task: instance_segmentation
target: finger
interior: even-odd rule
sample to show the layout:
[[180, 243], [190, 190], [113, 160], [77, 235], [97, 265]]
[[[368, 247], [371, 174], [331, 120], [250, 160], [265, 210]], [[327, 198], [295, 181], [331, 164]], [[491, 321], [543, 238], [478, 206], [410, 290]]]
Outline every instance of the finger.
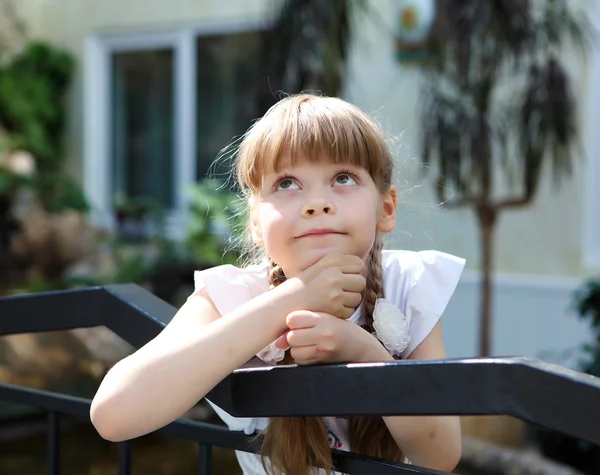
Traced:
[[318, 340], [318, 334], [315, 328], [307, 328], [296, 330], [292, 330], [288, 332], [287, 337], [287, 341], [292, 348], [297, 347], [303, 347], [316, 345]]
[[301, 365], [307, 365], [312, 363], [318, 360], [317, 355], [317, 348], [315, 344], [310, 346], [296, 347], [292, 347], [291, 351], [291, 355], [296, 363], [296, 364]]
[[360, 293], [356, 292], [344, 292], [342, 296], [342, 301], [345, 307], [354, 308], [358, 307], [362, 301], [362, 297]]
[[285, 331], [287, 332], [279, 338], [278, 339], [275, 344], [275, 346], [279, 349], [286, 351], [290, 348], [290, 345], [288, 339], [288, 335], [289, 331]]
[[360, 258], [355, 256], [347, 256], [347, 260], [339, 265], [340, 270], [345, 274], [362, 274], [365, 268], [365, 262]]
[[322, 362], [319, 358], [309, 358], [309, 359], [297, 361], [294, 360], [298, 366], [310, 366], [315, 365]]
[[361, 259], [358, 263], [341, 265], [339, 267], [342, 273], [346, 274], [355, 275], [359, 275], [363, 273], [365, 268], [364, 264]]
[[343, 319], [346, 320], [350, 318], [354, 315], [355, 311], [355, 308], [345, 307], [343, 307], [343, 309], [341, 313], [341, 315], [337, 315], [338, 317]]
[[349, 292], [362, 292], [366, 286], [366, 280], [364, 276], [357, 274], [350, 275], [344, 275], [342, 278], [342, 290]]
[[324, 257], [319, 263], [322, 268], [335, 267], [339, 267], [343, 273], [354, 274], [360, 274], [364, 269], [365, 265], [363, 260], [357, 256], [349, 255], [344, 255], [337, 253], [332, 253]]
[[306, 311], [297, 311], [289, 314], [286, 318], [286, 323], [289, 330], [295, 330], [303, 328], [310, 328], [316, 325], [316, 321], [317, 315], [312, 312]]

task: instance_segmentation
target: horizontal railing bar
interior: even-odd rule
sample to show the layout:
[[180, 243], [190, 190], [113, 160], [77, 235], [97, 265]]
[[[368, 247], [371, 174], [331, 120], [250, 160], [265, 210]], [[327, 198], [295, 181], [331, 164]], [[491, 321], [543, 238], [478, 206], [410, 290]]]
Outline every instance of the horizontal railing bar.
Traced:
[[104, 306], [106, 290], [101, 287], [91, 287], [91, 288], [44, 292], [40, 293], [17, 295], [0, 298], [0, 335], [57, 331], [105, 325], [106, 312]]
[[[0, 383], [0, 401], [34, 407], [44, 411], [73, 416], [80, 419], [89, 420], [89, 415], [91, 400], [48, 391], [25, 388], [4, 383]], [[186, 419], [179, 419], [156, 431], [158, 432], [201, 443], [221, 446], [244, 451], [256, 452], [260, 445], [255, 442], [252, 442], [253, 438], [240, 432], [234, 432], [223, 426]]]
[[[354, 475], [370, 475], [374, 473], [380, 475], [451, 475], [445, 472], [442, 472], [413, 465], [385, 462], [351, 453], [338, 450], [332, 450], [333, 460], [337, 471]], [[376, 464], [376, 471], [374, 471], [374, 461]]]
[[89, 419], [90, 401], [83, 398], [41, 390], [22, 387], [4, 383], [0, 383], [0, 401], [32, 407], [48, 412], [53, 412], [73, 416], [80, 418]]
[[[600, 379], [536, 360], [525, 358], [494, 358], [433, 361], [404, 361], [385, 363], [304, 367], [247, 368], [238, 370], [221, 382], [207, 397], [230, 414], [241, 417], [375, 415], [475, 415], [504, 414], [547, 427], [600, 445], [600, 405], [595, 403], [600, 397]], [[176, 309], [134, 283], [109, 286], [0, 298], [0, 315], [10, 315], [10, 318], [0, 318], [0, 334], [24, 333], [93, 326], [100, 322], [135, 347], [140, 347], [159, 333], [175, 314]]]
[[[255, 453], [259, 453], [261, 442], [259, 437], [246, 435], [242, 432], [232, 431], [223, 426], [186, 419], [179, 419], [155, 432], [195, 442], [201, 445], [208, 445]], [[0, 383], [0, 401], [20, 404], [37, 408], [42, 410], [89, 420], [89, 412], [91, 401], [86, 399], [42, 390], [38, 390]], [[334, 461], [337, 468], [353, 475], [367, 475], [375, 472], [384, 475], [437, 475], [442, 473], [416, 467], [390, 463], [376, 459], [362, 458], [354, 454], [340, 451], [334, 451]]]
[[[242, 369], [237, 370], [206, 396], [232, 416], [243, 417], [385, 415], [509, 415], [529, 423], [539, 424], [600, 445], [600, 406], [597, 402], [600, 398], [600, 378], [529, 358], [513, 357], [512, 358], [439, 360], [435, 361], [397, 361], [385, 363], [310, 366], [306, 367], [288, 366]], [[568, 400], [568, 407], [563, 403]]]

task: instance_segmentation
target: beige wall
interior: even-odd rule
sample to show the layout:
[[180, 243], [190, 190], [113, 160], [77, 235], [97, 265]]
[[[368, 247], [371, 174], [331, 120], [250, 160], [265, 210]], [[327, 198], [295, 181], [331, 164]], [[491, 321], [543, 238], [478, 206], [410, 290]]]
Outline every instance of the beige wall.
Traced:
[[104, 0], [100, 1], [86, 0], [13, 0], [19, 5], [19, 9], [29, 25], [32, 36], [50, 41], [58, 46], [66, 48], [74, 54], [78, 62], [78, 70], [72, 89], [68, 144], [67, 143], [72, 172], [79, 177], [83, 176], [83, 147], [84, 125], [83, 102], [83, 76], [86, 39], [93, 35], [122, 34], [209, 25], [216, 23], [228, 24], [243, 22], [255, 22], [267, 17], [267, 10], [273, 0], [229, 0], [225, 1], [203, 0]]
[[[394, 27], [396, 1], [392, 0], [370, 0], [375, 16], [361, 19], [356, 40], [351, 51], [350, 72], [346, 94], [348, 98], [379, 118], [390, 135], [397, 138], [399, 161], [405, 164], [399, 168], [398, 180], [400, 187], [405, 190], [398, 224], [399, 230], [393, 236], [393, 245], [411, 248], [436, 248], [467, 257], [470, 269], [478, 268], [479, 251], [478, 230], [471, 210], [446, 210], [437, 206], [429, 185], [419, 173], [418, 123], [415, 119], [418, 109], [417, 94], [419, 82], [418, 68], [404, 66], [395, 61], [391, 33]], [[85, 39], [92, 34], [116, 32], [120, 33], [144, 30], [257, 20], [263, 18], [274, 0], [171, 0], [110, 0], [98, 1], [76, 0], [18, 0], [35, 36], [47, 39], [74, 52], [80, 61], [78, 75], [72, 93], [69, 149], [75, 173], [81, 173], [83, 138], [82, 76]], [[552, 189], [547, 180], [533, 205], [527, 209], [503, 213], [498, 224], [496, 258], [496, 267], [500, 272], [579, 277], [592, 272], [582, 264], [582, 240], [585, 172], [579, 169], [573, 178], [559, 190]], [[582, 78], [575, 83], [581, 102], [581, 117], [588, 115], [586, 71], [573, 64], [572, 72]]]
[[[398, 184], [409, 189], [405, 196], [405, 206], [400, 209], [399, 230], [394, 237], [395, 244], [412, 248], [437, 248], [466, 257], [470, 268], [477, 268], [479, 259], [479, 232], [472, 210], [446, 210], [436, 204], [430, 183], [426, 183], [418, 171], [424, 169], [417, 165], [419, 158], [418, 94], [419, 77], [418, 66], [404, 66], [394, 60], [393, 42], [390, 36], [396, 16], [394, 12], [396, 3], [392, 0], [371, 0], [370, 5], [377, 11], [373, 20], [363, 20], [352, 52], [347, 97], [367, 110], [376, 114], [392, 137], [400, 137], [399, 162], [405, 164], [399, 168]], [[582, 165], [570, 180], [557, 190], [552, 187], [550, 179], [545, 181], [533, 205], [525, 209], [503, 213], [498, 223], [495, 258], [497, 271], [508, 273], [531, 274], [578, 277], [593, 272], [584, 266], [582, 252], [584, 218], [583, 209], [585, 195], [585, 169]], [[589, 113], [587, 71], [574, 61], [570, 61], [570, 68], [580, 102], [580, 114], [583, 125]], [[582, 128], [584, 143], [588, 132]]]

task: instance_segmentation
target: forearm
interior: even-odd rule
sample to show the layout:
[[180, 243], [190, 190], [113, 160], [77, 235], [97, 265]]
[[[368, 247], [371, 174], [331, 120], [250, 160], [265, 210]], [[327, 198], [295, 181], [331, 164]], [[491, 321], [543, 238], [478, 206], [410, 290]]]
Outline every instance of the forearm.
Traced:
[[[179, 417], [205, 395], [224, 378], [285, 331], [285, 317], [292, 309], [293, 302], [282, 293], [274, 293], [269, 295], [264, 294], [223, 318], [218, 319], [202, 327], [197, 332], [165, 329], [162, 334], [112, 368], [103, 381], [92, 404], [91, 416], [94, 424], [103, 437], [112, 440], [122, 440], [140, 436], [162, 427]], [[181, 311], [195, 311], [184, 307]]]
[[459, 417], [454, 416], [389, 416], [383, 418], [389, 430], [402, 452], [413, 464], [432, 469], [450, 472], [454, 469], [460, 460], [461, 450], [461, 433]]
[[[383, 418], [391, 434], [403, 453], [413, 464], [425, 467], [449, 472], [453, 470], [458, 463], [460, 459], [462, 449], [460, 419], [456, 416], [388, 416]], [[392, 357], [378, 341], [376, 346], [365, 351], [364, 361], [395, 361]]]

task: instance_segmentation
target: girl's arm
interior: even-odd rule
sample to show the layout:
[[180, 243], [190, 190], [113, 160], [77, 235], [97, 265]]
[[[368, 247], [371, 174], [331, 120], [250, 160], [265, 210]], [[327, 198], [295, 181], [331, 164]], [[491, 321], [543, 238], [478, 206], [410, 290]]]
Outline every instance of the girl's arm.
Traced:
[[92, 402], [90, 414], [93, 424], [102, 437], [114, 442], [137, 437], [160, 428], [181, 416], [202, 398], [223, 379], [250, 359], [255, 354], [282, 335], [286, 329], [286, 316], [297, 309], [307, 309], [327, 311], [339, 317], [349, 317], [360, 301], [366, 281], [361, 274], [365, 265], [359, 257], [330, 254], [298, 276], [288, 280], [272, 290], [253, 299], [222, 318], [206, 291], [188, 300], [165, 329], [156, 337], [133, 354], [119, 362], [107, 373]]
[[166, 425], [186, 412], [224, 378], [247, 361], [255, 354], [286, 331], [285, 316], [297, 307], [293, 293], [286, 292], [286, 286], [283, 285], [252, 300], [222, 319], [205, 290], [185, 303], [169, 324], [159, 335], [137, 351], [115, 365], [107, 374], [93, 399], [90, 412], [92, 423], [103, 438], [113, 441], [120, 441], [144, 435]]
[[[413, 464], [433, 469], [450, 472], [454, 469], [460, 460], [462, 450], [460, 421], [458, 416], [390, 416], [383, 418], [393, 437], [404, 454]], [[408, 359], [443, 359], [447, 357], [443, 342], [441, 326], [441, 321], [438, 322], [430, 333], [410, 355]], [[380, 344], [383, 350], [382, 357], [387, 360], [394, 360]]]

